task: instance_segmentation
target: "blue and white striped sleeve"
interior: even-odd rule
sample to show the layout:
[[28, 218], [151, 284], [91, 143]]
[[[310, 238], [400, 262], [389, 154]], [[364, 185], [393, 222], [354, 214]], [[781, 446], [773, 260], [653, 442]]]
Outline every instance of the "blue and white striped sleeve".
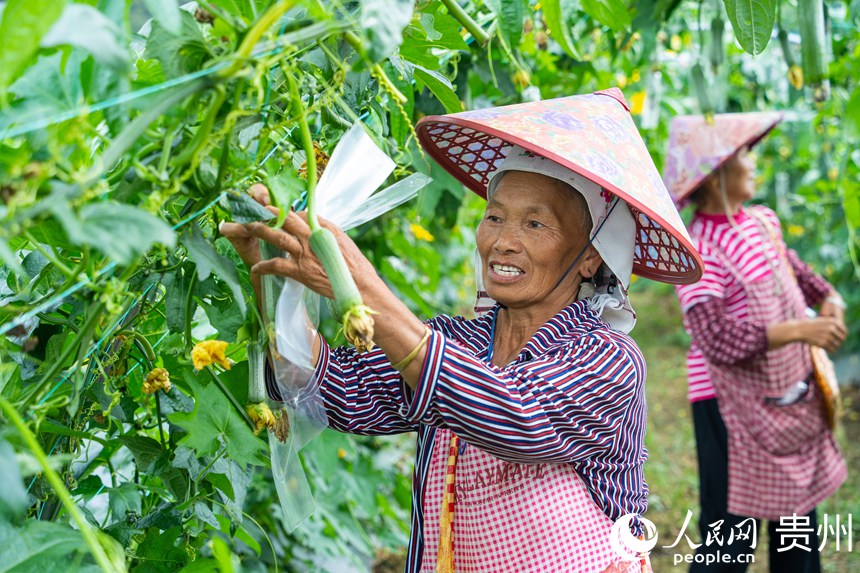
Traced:
[[620, 434], [635, 433], [645, 425], [645, 412], [639, 406], [644, 400], [645, 364], [639, 351], [629, 338], [609, 332], [593, 332], [569, 341], [547, 355], [502, 369], [478, 359], [467, 350], [441, 333], [435, 331], [430, 338], [419, 384], [404, 413], [406, 419], [431, 425], [448, 427], [463, 439], [504, 460], [522, 463], [554, 462], [567, 463], [608, 454]]
[[371, 435], [384, 435], [415, 431], [419, 423], [407, 419], [402, 415], [405, 391], [403, 380], [398, 372], [394, 370], [382, 350], [378, 348], [368, 352], [358, 353], [353, 347], [343, 347], [332, 349], [321, 338], [321, 352], [316, 371], [320, 393], [322, 397], [329, 422], [332, 428], [344, 432]]

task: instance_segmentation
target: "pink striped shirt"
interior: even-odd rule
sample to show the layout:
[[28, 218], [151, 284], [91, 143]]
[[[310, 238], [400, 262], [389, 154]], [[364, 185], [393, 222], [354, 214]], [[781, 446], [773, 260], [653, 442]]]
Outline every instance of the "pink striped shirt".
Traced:
[[[708, 215], [697, 212], [689, 229], [694, 245], [701, 253], [704, 264], [702, 279], [698, 283], [677, 286], [676, 290], [685, 316], [685, 326], [690, 333], [690, 327], [686, 319], [687, 312], [694, 306], [715, 297], [724, 300], [726, 315], [741, 321], [748, 319], [748, 305], [744, 287], [726, 267], [715, 252], [715, 248], [731, 261], [750, 286], [773, 273], [769, 261], [779, 262], [779, 256], [765, 232], [747, 210], [742, 209], [734, 218], [740, 233], [729, 221], [726, 215]], [[688, 399], [692, 402], [714, 398], [715, 392], [708, 373], [705, 357], [693, 341], [687, 355], [688, 383]], [[755, 209], [769, 221], [778, 234], [777, 238], [781, 241], [780, 223], [775, 213], [764, 206], [754, 206], [747, 209]]]

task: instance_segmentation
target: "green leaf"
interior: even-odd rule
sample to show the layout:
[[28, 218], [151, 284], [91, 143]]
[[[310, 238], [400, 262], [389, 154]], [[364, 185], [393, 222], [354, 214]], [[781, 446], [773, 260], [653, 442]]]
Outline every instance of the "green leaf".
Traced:
[[260, 221], [268, 221], [276, 217], [247, 194], [237, 191], [229, 191], [227, 194], [227, 199], [232, 216], [232, 221], [238, 223], [248, 223]]
[[378, 62], [392, 54], [400, 45], [402, 41], [402, 32], [412, 19], [413, 7], [413, 0], [365, 0], [361, 3], [360, 24], [368, 39], [368, 43], [364, 46], [373, 62]]
[[754, 56], [763, 52], [771, 37], [776, 15], [777, 0], [725, 0], [726, 11], [731, 22], [737, 39], [743, 49]]
[[[48, 570], [52, 573], [96, 573], [101, 570], [92, 564], [88, 555], [85, 556], [86, 564], [80, 564], [80, 556], [87, 553], [86, 546], [80, 533], [70, 527], [45, 521], [29, 520], [20, 528], [15, 528], [5, 520], [0, 520], [0, 548], [2, 548], [2, 559], [0, 559], [0, 573], [44, 573]], [[73, 558], [76, 553], [79, 557]]]
[[66, 4], [66, 0], [9, 0], [6, 4], [0, 24], [0, 100], [4, 99], [8, 88], [37, 51], [42, 38], [60, 16]]
[[581, 0], [582, 10], [597, 21], [615, 31], [619, 31], [630, 28], [631, 24], [631, 16], [626, 4], [623, 0]]
[[13, 448], [7, 441], [3, 440], [0, 444], [0, 473], [3, 477], [3, 486], [0, 490], [0, 520], [16, 519], [24, 515], [29, 505], [26, 492], [23, 487], [20, 469]]
[[153, 23], [144, 54], [144, 58], [157, 60], [161, 66], [164, 75], [168, 80], [200, 68], [204, 60], [210, 55], [209, 47], [204, 38], [197, 23], [192, 15], [182, 11], [180, 15], [180, 28], [177, 33], [169, 32], [163, 22]]
[[508, 46], [513, 49], [519, 45], [523, 30], [523, 21], [526, 13], [524, 0], [488, 0], [487, 4], [495, 14], [503, 37]]
[[411, 23], [403, 32], [403, 41], [398, 55], [406, 60], [423, 66], [429, 69], [438, 70], [441, 66], [440, 58], [445, 58], [451, 51], [468, 50], [468, 46], [460, 33], [460, 25], [453, 17], [440, 11], [441, 3], [435, 2], [415, 14]]
[[131, 451], [139, 471], [146, 473], [150, 472], [155, 462], [163, 452], [160, 442], [146, 436], [127, 435], [118, 437], [118, 440]]
[[214, 455], [222, 446], [226, 447], [226, 454], [237, 463], [244, 464], [263, 465], [262, 451], [266, 449], [264, 442], [253, 434], [243, 420], [235, 411], [226, 397], [213, 382], [203, 387], [193, 380], [189, 381], [195, 400], [195, 409], [190, 413], [175, 413], [167, 417], [171, 421], [189, 432], [179, 443], [195, 450], [198, 456]]
[[19, 259], [15, 252], [11, 250], [6, 242], [2, 239], [0, 239], [0, 259], [12, 269], [19, 276], [25, 274], [22, 267]]
[[108, 489], [109, 495], [109, 504], [114, 520], [120, 522], [125, 521], [130, 513], [139, 517], [141, 513], [141, 494], [135, 483], [124, 483], [117, 487]]
[[570, 28], [568, 24], [568, 14], [561, 0], [546, 0], [541, 3], [541, 8], [544, 14], [546, 23], [552, 37], [563, 49], [569, 56], [577, 60], [582, 59], [573, 44], [570, 35]]
[[198, 276], [201, 282], [206, 280], [212, 272], [226, 283], [233, 295], [234, 303], [238, 305], [242, 316], [246, 311], [246, 306], [237, 270], [233, 262], [228, 258], [218, 253], [209, 241], [204, 237], [197, 226], [193, 226], [182, 234], [181, 240], [192, 260], [196, 263]]
[[55, 205], [52, 210], [63, 225], [71, 240], [80, 245], [89, 245], [102, 252], [118, 264], [127, 265], [146, 252], [155, 244], [162, 244], [169, 248], [175, 246], [176, 239], [173, 230], [161, 219], [139, 208], [114, 202], [98, 202], [85, 205], [77, 216], [65, 205]]
[[177, 527], [161, 532], [156, 526], [146, 530], [146, 535], [135, 550], [135, 556], [138, 564], [130, 571], [134, 573], [172, 573], [181, 569], [189, 560], [189, 556], [185, 551], [182, 541], [184, 536], [181, 528]]
[[414, 70], [415, 77], [425, 84], [430, 91], [432, 92], [445, 108], [447, 113], [455, 113], [463, 111], [463, 105], [453, 88], [449, 80], [440, 73], [415, 65]]
[[147, 7], [151, 15], [163, 25], [166, 30], [175, 35], [180, 32], [181, 22], [180, 18], [181, 14], [176, 0], [144, 0], [144, 3]]
[[63, 45], [68, 45], [80, 48], [91, 54], [97, 60], [109, 66], [120, 68], [128, 62], [128, 55], [126, 51], [117, 40], [121, 33], [117, 26], [96, 8], [83, 4], [74, 3], [67, 6], [60, 17], [42, 39], [41, 47], [53, 47]]

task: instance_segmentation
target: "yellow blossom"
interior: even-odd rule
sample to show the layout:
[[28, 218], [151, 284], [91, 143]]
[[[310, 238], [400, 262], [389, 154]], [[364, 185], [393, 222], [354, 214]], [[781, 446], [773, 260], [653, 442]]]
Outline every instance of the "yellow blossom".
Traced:
[[346, 457], [347, 455], [347, 453], [345, 449], [343, 448], [339, 448], [338, 451], [338, 458], [342, 459]]
[[671, 50], [675, 52], [679, 52], [682, 48], [682, 41], [679, 35], [675, 34], [671, 36], [670, 42], [670, 46]]
[[436, 239], [432, 234], [423, 227], [416, 223], [412, 223], [410, 227], [414, 237], [419, 240], [428, 242], [432, 242]]
[[214, 340], [205, 340], [195, 345], [191, 353], [192, 361], [196, 370], [200, 370], [211, 364], [216, 363], [229, 370], [232, 366], [225, 354], [228, 343], [224, 341]]
[[635, 83], [639, 82], [641, 78], [640, 71], [637, 69], [632, 72], [632, 73], [630, 77], [630, 83]]
[[514, 74], [513, 78], [513, 82], [518, 88], [522, 89], [531, 85], [531, 77], [529, 71], [523, 68], [519, 68]]
[[248, 414], [255, 426], [254, 434], [257, 435], [264, 429], [273, 429], [276, 427], [278, 420], [266, 403], [261, 402], [259, 403], [250, 403], [246, 405], [246, 410]]
[[154, 394], [160, 389], [165, 392], [169, 392], [171, 388], [171, 383], [169, 379], [169, 374], [167, 370], [163, 368], [154, 368], [146, 377], [143, 383], [143, 391], [147, 394]]
[[833, 181], [837, 180], [838, 179], [839, 173], [839, 169], [835, 167], [832, 167], [828, 169], [827, 174], [829, 179]]
[[804, 81], [802, 68], [797, 64], [791, 66], [788, 72], [788, 79], [791, 84], [795, 89], [800, 90], [803, 86]]
[[643, 112], [647, 96], [646, 91], [640, 91], [633, 94], [631, 98], [631, 115], [638, 115]]
[[792, 236], [802, 236], [805, 231], [804, 227], [800, 225], [793, 224], [788, 226], [787, 231]]

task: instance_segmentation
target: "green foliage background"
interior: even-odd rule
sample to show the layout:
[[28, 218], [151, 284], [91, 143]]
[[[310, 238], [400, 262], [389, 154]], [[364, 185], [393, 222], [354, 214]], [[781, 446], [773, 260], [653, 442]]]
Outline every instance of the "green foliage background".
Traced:
[[[254, 306], [247, 272], [217, 228], [241, 211], [242, 195], [254, 181], [268, 184], [278, 205], [287, 206], [301, 194], [303, 157], [284, 74], [297, 75], [316, 141], [328, 153], [352, 123], [360, 120], [398, 164], [392, 182], [418, 170], [435, 178], [418, 199], [352, 232], [356, 240], [395, 291], [421, 316], [470, 312], [474, 288], [472, 256], [481, 203], [421, 153], [414, 140], [413, 122], [426, 115], [581, 93], [617, 85], [624, 90], [658, 167], [662, 164], [669, 117], [682, 112], [786, 109], [786, 122], [760, 146], [761, 199], [778, 208], [790, 244], [837, 286], [849, 303], [851, 331], [860, 329], [857, 228], [860, 223], [860, 2], [825, 2], [823, 39], [801, 29], [818, 3], [654, 0], [443, 1], [279, 2], [268, 0], [213, 0], [179, 6], [175, 0], [11, 0], [0, 4], [0, 402], [4, 408], [0, 436], [0, 571], [187, 571], [340, 570], [347, 565], [365, 568], [380, 555], [399, 552], [407, 540], [411, 438], [360, 438], [327, 432], [302, 451], [319, 510], [307, 523], [290, 533], [272, 487], [266, 441], [252, 433], [242, 406], [247, 398], [247, 353]], [[195, 371], [188, 352], [206, 337], [227, 341], [233, 368]], [[153, 366], [167, 368], [174, 386], [169, 393], [144, 394], [143, 379]], [[796, 62], [814, 80], [816, 56], [828, 59], [827, 78], [805, 86], [791, 85], [788, 72]], [[845, 348], [856, 352], [860, 341], [854, 333]], [[328, 321], [322, 327], [333, 340], [335, 327]], [[694, 83], [696, 65], [706, 84]], [[749, 28], [752, 11], [764, 11]]]

